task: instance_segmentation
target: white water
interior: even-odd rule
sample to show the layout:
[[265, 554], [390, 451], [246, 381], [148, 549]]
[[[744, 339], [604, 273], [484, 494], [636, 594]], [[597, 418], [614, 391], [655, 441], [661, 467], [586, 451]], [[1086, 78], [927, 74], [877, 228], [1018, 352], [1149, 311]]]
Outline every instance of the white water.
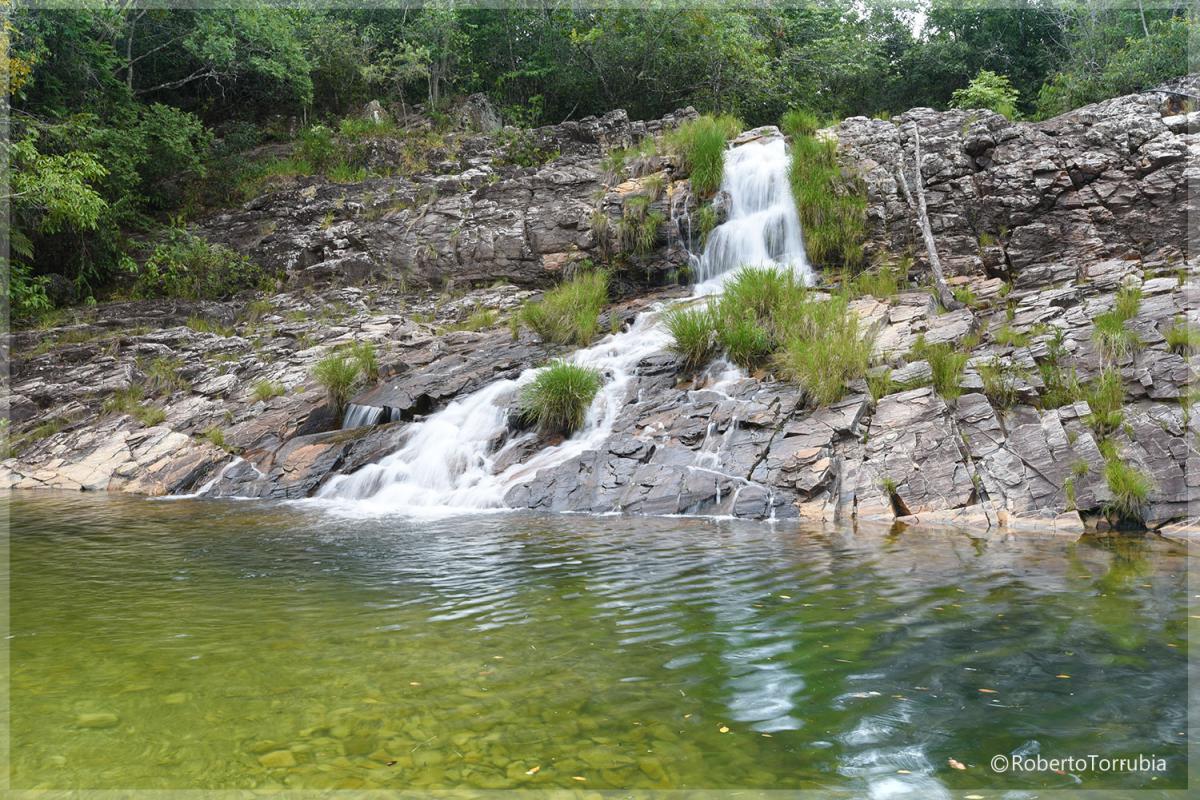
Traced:
[[[568, 360], [601, 371], [605, 383], [590, 407], [584, 427], [561, 444], [538, 451], [532, 458], [497, 473], [494, 467], [506, 450], [495, 451], [495, 443], [506, 436], [508, 411], [520, 387], [534, 378], [538, 369], [525, 370], [517, 379], [497, 381], [411, 426], [405, 444], [393, 454], [352, 474], [333, 478], [319, 493], [317, 498], [343, 512], [358, 514], [399, 513], [423, 516], [502, 508], [505, 493], [538, 473], [601, 445], [610, 434], [617, 417], [632, 398], [627, 395], [639, 362], [667, 348], [671, 338], [659, 321], [664, 306], [658, 305], [638, 316], [628, 330], [607, 336], [596, 345], [574, 352]], [[730, 150], [726, 155], [722, 188], [731, 199], [728, 220], [712, 232], [699, 262], [694, 298], [719, 293], [724, 280], [741, 265], [774, 266], [790, 269], [808, 283], [812, 274], [804, 253], [799, 223], [787, 178], [788, 158], [782, 138], [754, 141]], [[702, 466], [709, 468], [719, 465], [719, 441], [714, 451], [701, 455]], [[364, 413], [347, 414], [347, 422], [359, 422]], [[718, 383], [725, 384], [731, 377], [727, 370]], [[528, 433], [504, 446], [517, 446]]]

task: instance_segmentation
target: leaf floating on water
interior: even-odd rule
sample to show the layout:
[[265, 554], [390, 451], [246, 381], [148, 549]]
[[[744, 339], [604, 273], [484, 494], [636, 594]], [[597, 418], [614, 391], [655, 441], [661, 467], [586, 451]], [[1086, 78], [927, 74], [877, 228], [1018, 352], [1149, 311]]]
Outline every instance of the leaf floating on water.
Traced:
[[527, 770], [525, 774], [530, 776], [535, 775], [540, 771], [541, 767], [539, 765], [531, 768]]
[[779, 594], [778, 596], [783, 599], [791, 599], [793, 598], [789, 595], [783, 594]]
[[984, 800], [983, 796], [975, 794], [965, 795], [965, 800]]
[[902, 769], [898, 769], [896, 774], [900, 774], [907, 775], [912, 774], [910, 770]]
[[587, 780], [585, 777], [581, 776], [572, 776], [572, 780], [583, 782]]
[[386, 762], [386, 766], [395, 766], [398, 762], [394, 760], [391, 760]]
[[419, 682], [414, 681], [410, 681], [409, 684], [411, 686], [415, 686], [413, 687], [419, 686], [422, 684]]
[[978, 690], [980, 693], [991, 694], [995, 694], [999, 693], [996, 690], [988, 688], [981, 688]]
[[1068, 674], [1059, 674], [1055, 676], [1055, 677], [1059, 679], [1068, 679], [1072, 677]]
[[720, 733], [724, 734], [730, 732], [730, 728], [727, 726], [723, 725], [718, 728]]
[[953, 758], [948, 758], [948, 765], [952, 768], [958, 770], [966, 770], [966, 765], [960, 762]]

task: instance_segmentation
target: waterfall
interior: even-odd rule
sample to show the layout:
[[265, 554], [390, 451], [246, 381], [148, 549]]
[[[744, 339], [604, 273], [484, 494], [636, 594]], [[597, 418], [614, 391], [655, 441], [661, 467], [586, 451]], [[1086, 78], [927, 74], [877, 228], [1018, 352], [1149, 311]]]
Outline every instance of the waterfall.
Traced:
[[806, 257], [799, 220], [789, 181], [789, 159], [783, 138], [777, 135], [766, 140], [756, 140], [726, 152], [721, 189], [729, 199], [729, 213], [726, 221], [711, 232], [696, 270], [697, 294], [710, 294], [718, 291], [724, 280], [742, 266], [768, 266], [790, 268], [806, 283], [811, 283], [813, 274]]
[[[350, 513], [397, 513], [433, 515], [502, 507], [505, 492], [538, 473], [601, 445], [612, 431], [616, 418], [629, 401], [628, 394], [639, 362], [667, 348], [671, 338], [659, 321], [665, 305], [658, 304], [638, 316], [629, 328], [573, 353], [568, 360], [601, 371], [605, 382], [589, 410], [582, 430], [555, 446], [541, 449], [531, 458], [497, 472], [495, 467], [509, 448], [521, 446], [532, 433], [509, 439], [508, 411], [521, 387], [535, 378], [538, 369], [527, 369], [517, 378], [497, 381], [410, 426], [408, 439], [398, 451], [352, 474], [334, 477], [318, 494], [318, 502], [329, 502]], [[800, 227], [788, 181], [788, 157], [783, 138], [777, 134], [731, 148], [726, 154], [722, 188], [728, 195], [731, 210], [726, 221], [712, 231], [697, 266], [695, 299], [719, 293], [723, 280], [743, 265], [775, 266], [792, 270], [807, 283], [813, 276], [804, 254]], [[347, 411], [346, 428], [366, 417], [369, 407]], [[706, 465], [719, 460], [719, 450], [703, 459]]]

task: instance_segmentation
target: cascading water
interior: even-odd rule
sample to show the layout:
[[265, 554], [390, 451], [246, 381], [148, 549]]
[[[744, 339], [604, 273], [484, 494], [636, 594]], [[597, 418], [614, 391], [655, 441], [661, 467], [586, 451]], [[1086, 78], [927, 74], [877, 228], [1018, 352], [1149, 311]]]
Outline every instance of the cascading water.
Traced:
[[[502, 507], [505, 492], [541, 471], [602, 445], [624, 405], [639, 362], [669, 346], [670, 337], [659, 321], [664, 306], [658, 305], [638, 317], [631, 326], [571, 355], [569, 361], [601, 371], [605, 383], [589, 410], [584, 427], [572, 437], [498, 473], [494, 468], [505, 450], [495, 451], [495, 443], [504, 438], [508, 428], [508, 410], [521, 386], [533, 379], [538, 370], [527, 370], [515, 380], [501, 380], [450, 404], [444, 409], [410, 426], [405, 444], [395, 453], [350, 475], [334, 477], [317, 496], [350, 513], [441, 514]], [[733, 148], [726, 154], [722, 187], [731, 204], [727, 220], [712, 231], [697, 267], [695, 299], [718, 293], [726, 277], [743, 265], [770, 266], [789, 269], [807, 283], [812, 278], [788, 181], [788, 158], [784, 141], [776, 133]], [[706, 457], [706, 464], [719, 456], [716, 452]], [[505, 446], [519, 446], [521, 438]]]

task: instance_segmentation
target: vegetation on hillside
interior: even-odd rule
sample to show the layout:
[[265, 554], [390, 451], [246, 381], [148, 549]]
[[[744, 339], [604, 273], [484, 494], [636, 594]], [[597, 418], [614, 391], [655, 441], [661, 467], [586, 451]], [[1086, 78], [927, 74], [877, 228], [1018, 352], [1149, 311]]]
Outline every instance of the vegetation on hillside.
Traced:
[[[1004, 4], [935, 0], [876, 5], [837, 0], [733, 6], [704, 0], [690, 5], [476, 8], [432, 0], [415, 9], [286, 7], [250, 2], [227, 8], [150, 8], [131, 3], [68, 8], [10, 7], [1, 34], [11, 101], [9, 302], [18, 317], [136, 287], [135, 294], [221, 295], [247, 284], [243, 279], [199, 286], [162, 276], [162, 246], [174, 247], [188, 221], [218, 206], [242, 202], [278, 176], [321, 173], [338, 182], [366, 177], [361, 140], [378, 135], [401, 136], [404, 167], [416, 170], [451, 120], [452, 103], [471, 92], [486, 92], [507, 122], [523, 128], [626, 107], [632, 118], [653, 118], [689, 104], [721, 121], [733, 114], [752, 126], [775, 121], [789, 108], [807, 107], [823, 118], [902, 111], [912, 106], [985, 105], [1011, 115], [1045, 116], [1112, 95], [1142, 89], [1187, 71], [1187, 44], [1197, 33], [1186, 4], [1046, 3]], [[719, 183], [717, 138], [712, 128], [698, 129], [686, 150], [694, 187], [703, 194]], [[511, 163], [533, 164], [545, 159], [521, 133], [508, 134]], [[354, 117], [370, 98], [392, 110], [399, 124], [372, 126]], [[811, 141], [811, 163], [821, 165], [829, 155]], [[139, 274], [157, 252], [158, 275]], [[425, 128], [408, 130], [418, 105]]]

